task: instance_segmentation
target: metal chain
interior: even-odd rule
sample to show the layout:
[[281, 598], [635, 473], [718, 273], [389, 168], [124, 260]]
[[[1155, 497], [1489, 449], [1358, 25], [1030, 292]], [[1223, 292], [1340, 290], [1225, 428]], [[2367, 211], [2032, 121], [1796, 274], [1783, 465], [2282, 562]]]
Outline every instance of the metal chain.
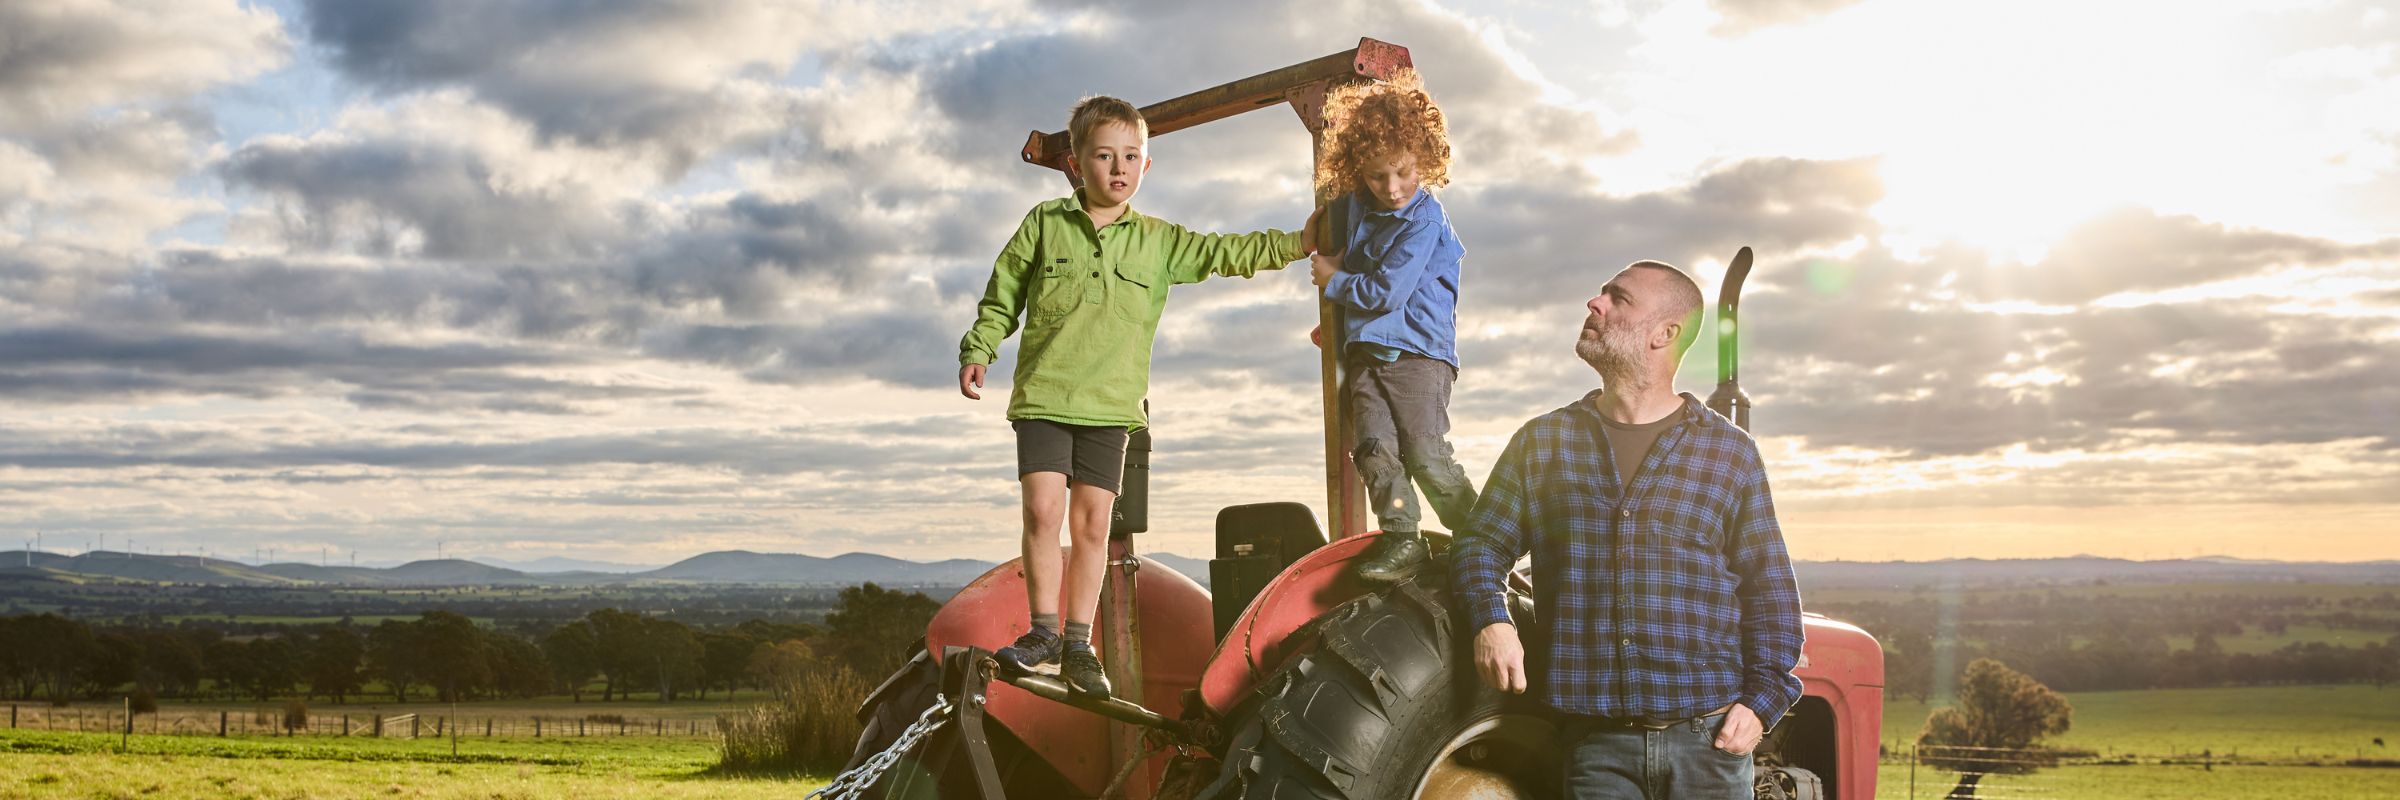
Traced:
[[933, 704], [921, 714], [919, 718], [899, 735], [891, 746], [859, 766], [836, 777], [831, 783], [807, 795], [803, 800], [855, 800], [905, 754], [916, 747], [922, 740], [947, 721], [952, 705], [943, 695], [936, 693]]

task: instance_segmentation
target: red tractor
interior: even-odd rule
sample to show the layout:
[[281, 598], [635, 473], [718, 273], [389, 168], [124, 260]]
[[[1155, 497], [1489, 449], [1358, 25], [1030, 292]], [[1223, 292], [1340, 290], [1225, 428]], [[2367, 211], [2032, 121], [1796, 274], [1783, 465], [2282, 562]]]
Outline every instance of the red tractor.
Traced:
[[[1323, 348], [1330, 542], [1302, 503], [1271, 503], [1228, 507], [1218, 514], [1211, 591], [1159, 562], [1133, 554], [1129, 534], [1146, 530], [1148, 432], [1134, 435], [1112, 537], [1100, 619], [1101, 649], [1118, 696], [1101, 702], [1072, 694], [1053, 676], [1001, 674], [989, 652], [1013, 640], [1027, 616], [1023, 569], [1012, 559], [975, 579], [938, 612], [910, 661], [871, 693], [858, 712], [867, 725], [848, 771], [822, 793], [834, 796], [1032, 798], [1532, 798], [1556, 796], [1561, 770], [1552, 724], [1525, 696], [1503, 696], [1477, 679], [1443, 559], [1395, 586], [1373, 589], [1352, 579], [1350, 565], [1367, 549], [1363, 491], [1348, 457], [1351, 437], [1336, 401], [1339, 341]], [[1876, 640], [1855, 626], [1809, 614], [1798, 671], [1806, 694], [1757, 749], [1757, 798], [1866, 800], [1874, 795], [1882, 705], [1882, 656]], [[1382, 79], [1411, 62], [1406, 48], [1364, 38], [1357, 48], [1142, 108], [1155, 136], [1269, 105], [1289, 104], [1315, 135], [1325, 89], [1340, 82]], [[1750, 253], [1744, 248], [1728, 272], [1719, 305], [1720, 385], [1708, 404], [1747, 429], [1748, 405], [1735, 375], [1735, 310]], [[1064, 134], [1036, 132], [1022, 149], [1027, 162], [1063, 170], [1069, 157]], [[1515, 615], [1526, 620], [1534, 613], [1530, 578], [1513, 575]], [[1322, 304], [1323, 332], [1343, 331], [1332, 305]]]

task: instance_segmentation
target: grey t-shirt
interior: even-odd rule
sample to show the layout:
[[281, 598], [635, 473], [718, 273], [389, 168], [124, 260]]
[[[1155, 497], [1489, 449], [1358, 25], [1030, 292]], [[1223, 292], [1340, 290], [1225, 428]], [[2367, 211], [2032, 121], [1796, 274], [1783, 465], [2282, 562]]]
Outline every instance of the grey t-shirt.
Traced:
[[1621, 486], [1629, 488], [1646, 456], [1664, 432], [1682, 418], [1683, 407], [1678, 406], [1674, 411], [1655, 421], [1636, 424], [1623, 423], [1609, 418], [1604, 414], [1600, 415], [1616, 467]]

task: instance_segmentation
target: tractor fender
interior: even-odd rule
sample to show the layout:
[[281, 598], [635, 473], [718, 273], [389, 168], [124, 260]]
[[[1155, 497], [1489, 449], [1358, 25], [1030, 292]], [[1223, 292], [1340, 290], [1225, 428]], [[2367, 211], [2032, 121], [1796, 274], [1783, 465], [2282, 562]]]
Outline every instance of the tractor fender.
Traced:
[[1306, 554], [1270, 581], [1244, 610], [1210, 658], [1199, 682], [1202, 702], [1213, 714], [1222, 717], [1249, 695], [1258, 683], [1306, 645], [1312, 637], [1293, 635], [1343, 602], [1371, 593], [1373, 588], [1352, 577], [1350, 563], [1359, 559], [1380, 532], [1338, 539]]
[[[1137, 595], [1144, 689], [1139, 703], [1172, 718], [1180, 707], [1183, 693], [1197, 686], [1214, 630], [1209, 593], [1190, 578], [1153, 559], [1138, 556]], [[986, 717], [1001, 724], [1087, 796], [1099, 796], [1118, 766], [1108, 762], [1107, 720], [1101, 716], [1043, 699], [1003, 682], [993, 682], [987, 699]], [[1022, 559], [1010, 559], [979, 576], [945, 603], [927, 627], [926, 650], [939, 654], [948, 646], [971, 646], [993, 651], [1008, 645], [1028, 628], [1029, 612]]]

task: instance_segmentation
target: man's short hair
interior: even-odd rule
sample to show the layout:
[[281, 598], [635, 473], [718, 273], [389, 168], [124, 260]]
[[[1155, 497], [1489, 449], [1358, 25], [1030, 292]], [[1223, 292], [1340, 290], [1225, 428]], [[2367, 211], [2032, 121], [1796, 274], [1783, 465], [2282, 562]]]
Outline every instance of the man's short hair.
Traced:
[[1124, 100], [1112, 96], [1095, 95], [1081, 98], [1072, 109], [1068, 128], [1070, 151], [1080, 153], [1083, 145], [1090, 141], [1091, 134], [1104, 124], [1111, 123], [1122, 124], [1132, 128], [1145, 142], [1148, 135], [1146, 120], [1135, 106]]
[[1704, 297], [1696, 281], [1679, 268], [1663, 262], [1645, 260], [1632, 263], [1628, 268], [1646, 268], [1669, 275], [1664, 307], [1648, 322], [1655, 324], [1672, 321], [1680, 321], [1682, 325], [1673, 348], [1673, 355], [1679, 360], [1696, 341], [1700, 333], [1701, 313], [1705, 303]]

